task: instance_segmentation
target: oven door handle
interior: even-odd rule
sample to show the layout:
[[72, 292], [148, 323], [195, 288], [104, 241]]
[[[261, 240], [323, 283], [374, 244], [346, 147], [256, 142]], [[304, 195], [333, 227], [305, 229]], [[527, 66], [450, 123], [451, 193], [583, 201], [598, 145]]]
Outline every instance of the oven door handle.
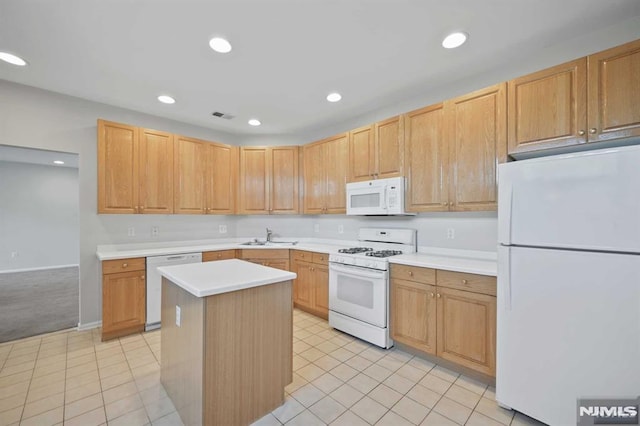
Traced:
[[386, 271], [378, 271], [374, 272], [365, 268], [347, 266], [331, 263], [329, 268], [335, 271], [360, 277], [372, 278], [377, 279], [384, 278]]

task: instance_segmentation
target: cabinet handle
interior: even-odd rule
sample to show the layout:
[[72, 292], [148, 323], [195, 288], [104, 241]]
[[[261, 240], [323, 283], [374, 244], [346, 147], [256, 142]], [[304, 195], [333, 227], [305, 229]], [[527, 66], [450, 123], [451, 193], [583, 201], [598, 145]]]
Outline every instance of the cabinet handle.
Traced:
[[463, 279], [462, 282], [462, 284], [467, 285], [468, 283], [469, 282], [465, 279]]
[[413, 271], [408, 271], [409, 276], [413, 276]]
[[443, 202], [442, 204], [443, 206], [447, 206], [449, 204], [447, 202]]
[[432, 291], [430, 294], [430, 297], [434, 298], [432, 297], [434, 297], [434, 293]]
[[143, 280], [145, 279], [145, 276], [143, 275], [139, 278]]
[[441, 298], [441, 295], [440, 294], [436, 294], [436, 295], [437, 298]]
[[585, 131], [584, 130], [580, 130], [578, 133], [579, 136], [581, 136], [585, 135]]
[[589, 131], [590, 134], [596, 134], [597, 130], [596, 128], [591, 128]]
[[218, 254], [217, 257], [220, 258], [222, 257], [222, 254]]
[[128, 267], [128, 263], [123, 263], [122, 266], [124, 268]]

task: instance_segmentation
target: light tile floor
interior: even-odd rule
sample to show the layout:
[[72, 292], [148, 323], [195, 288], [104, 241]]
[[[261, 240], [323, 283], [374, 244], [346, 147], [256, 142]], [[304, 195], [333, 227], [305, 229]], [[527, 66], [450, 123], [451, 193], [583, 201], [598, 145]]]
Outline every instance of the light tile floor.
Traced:
[[[285, 404], [258, 421], [255, 425], [407, 425], [470, 425], [474, 426], [535, 425], [539, 423], [523, 415], [499, 408], [494, 399], [494, 389], [477, 381], [396, 349], [383, 350], [333, 329], [324, 321], [301, 311], [294, 310], [294, 382], [287, 387]], [[125, 425], [183, 425], [173, 405], [159, 381], [160, 331], [138, 334], [102, 343], [99, 329], [86, 331], [66, 331], [0, 344], [0, 425]]]

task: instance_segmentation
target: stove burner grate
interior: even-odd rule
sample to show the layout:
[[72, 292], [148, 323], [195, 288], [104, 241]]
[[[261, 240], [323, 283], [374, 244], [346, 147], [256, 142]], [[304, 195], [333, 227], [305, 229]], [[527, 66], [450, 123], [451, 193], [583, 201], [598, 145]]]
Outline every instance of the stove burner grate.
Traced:
[[372, 248], [362, 247], [352, 247], [354, 248], [339, 249], [338, 252], [341, 253], [350, 254], [354, 254], [373, 251], [373, 249]]
[[371, 251], [364, 254], [367, 256], [382, 258], [403, 254], [403, 252], [398, 250], [382, 250], [378, 251]]

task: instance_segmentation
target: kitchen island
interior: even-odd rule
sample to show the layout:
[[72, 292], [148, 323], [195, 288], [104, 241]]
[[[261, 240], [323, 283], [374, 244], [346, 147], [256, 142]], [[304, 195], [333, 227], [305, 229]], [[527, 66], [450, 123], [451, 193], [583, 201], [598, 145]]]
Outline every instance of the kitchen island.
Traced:
[[161, 382], [173, 402], [185, 425], [248, 425], [284, 403], [284, 387], [292, 381], [292, 281], [297, 274], [235, 259], [158, 268], [162, 275]]

